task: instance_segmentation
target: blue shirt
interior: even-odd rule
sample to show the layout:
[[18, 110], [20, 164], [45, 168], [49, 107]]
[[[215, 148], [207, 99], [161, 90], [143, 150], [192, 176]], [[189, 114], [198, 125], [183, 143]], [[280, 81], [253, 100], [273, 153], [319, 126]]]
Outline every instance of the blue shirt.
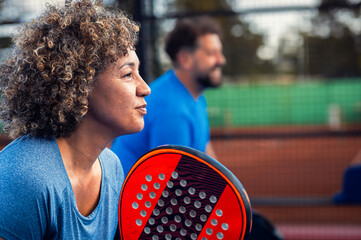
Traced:
[[105, 149], [99, 156], [102, 172], [100, 199], [98, 205], [90, 215], [85, 217], [78, 211], [72, 187], [69, 179], [55, 138], [49, 139], [31, 137], [27, 135], [19, 138], [10, 143], [0, 154], [0, 237], [7, 239], [113, 239], [118, 225], [118, 206], [121, 187], [124, 179], [122, 169], [118, 159], [109, 149]]
[[206, 145], [209, 141], [210, 137], [206, 102], [205, 98], [202, 94], [198, 99], [194, 99], [187, 89], [179, 80], [172, 69], [161, 76], [150, 85], [151, 93], [146, 99], [147, 103], [147, 114], [144, 119], [145, 123], [145, 127], [140, 133], [118, 137], [113, 143], [111, 148], [117, 155], [121, 161], [125, 176], [135, 162], [135, 161], [148, 151], [155, 147], [166, 144], [174, 144], [186, 146], [205, 152]]

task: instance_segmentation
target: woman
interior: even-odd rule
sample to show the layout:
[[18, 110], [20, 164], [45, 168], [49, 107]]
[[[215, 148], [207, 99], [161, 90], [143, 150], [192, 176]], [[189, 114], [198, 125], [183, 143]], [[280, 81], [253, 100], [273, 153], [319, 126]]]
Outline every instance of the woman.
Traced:
[[40, 18], [24, 26], [16, 38], [14, 55], [0, 69], [0, 78], [2, 99], [0, 116], [4, 123], [4, 129], [14, 140], [0, 154], [0, 238], [5, 239], [113, 239], [117, 230], [118, 216], [118, 204], [121, 186], [124, 179], [122, 168], [118, 159], [107, 147], [117, 136], [141, 131], [144, 125], [143, 117], [146, 113], [146, 105], [144, 97], [150, 94], [150, 90], [138, 73], [139, 61], [134, 51], [139, 27], [122, 13], [111, 13], [105, 10], [99, 1], [93, 3], [89, 0], [81, 0], [76, 2], [66, 1], [64, 8], [49, 6]]

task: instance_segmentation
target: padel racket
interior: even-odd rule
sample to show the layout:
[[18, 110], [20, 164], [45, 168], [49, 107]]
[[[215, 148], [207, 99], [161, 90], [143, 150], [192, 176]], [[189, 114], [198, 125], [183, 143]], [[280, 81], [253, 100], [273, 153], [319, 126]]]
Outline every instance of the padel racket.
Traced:
[[230, 240], [247, 239], [251, 228], [252, 220], [252, 214], [250, 202], [247, 194], [241, 183], [229, 170], [214, 159], [203, 153], [187, 147], [170, 145], [166, 145], [150, 150], [137, 161], [128, 174], [122, 188], [119, 205], [119, 227], [121, 240], [133, 240], [137, 239], [154, 240], [163, 239], [167, 240], [196, 239], [202, 240], [225, 239]]

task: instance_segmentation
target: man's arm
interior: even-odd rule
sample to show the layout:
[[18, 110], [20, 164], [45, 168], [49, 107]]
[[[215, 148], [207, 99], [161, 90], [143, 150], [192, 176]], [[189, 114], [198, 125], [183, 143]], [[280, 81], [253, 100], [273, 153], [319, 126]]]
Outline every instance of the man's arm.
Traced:
[[217, 159], [217, 157], [215, 151], [211, 142], [208, 142], [206, 146], [206, 154], [215, 159]]

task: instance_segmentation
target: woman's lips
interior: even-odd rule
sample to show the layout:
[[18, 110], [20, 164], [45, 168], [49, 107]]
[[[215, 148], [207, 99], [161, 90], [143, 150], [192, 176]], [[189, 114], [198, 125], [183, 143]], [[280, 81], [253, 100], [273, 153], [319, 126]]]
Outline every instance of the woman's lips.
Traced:
[[147, 112], [146, 106], [148, 105], [144, 104], [140, 106], [135, 109], [137, 110], [144, 115], [148, 113]]

